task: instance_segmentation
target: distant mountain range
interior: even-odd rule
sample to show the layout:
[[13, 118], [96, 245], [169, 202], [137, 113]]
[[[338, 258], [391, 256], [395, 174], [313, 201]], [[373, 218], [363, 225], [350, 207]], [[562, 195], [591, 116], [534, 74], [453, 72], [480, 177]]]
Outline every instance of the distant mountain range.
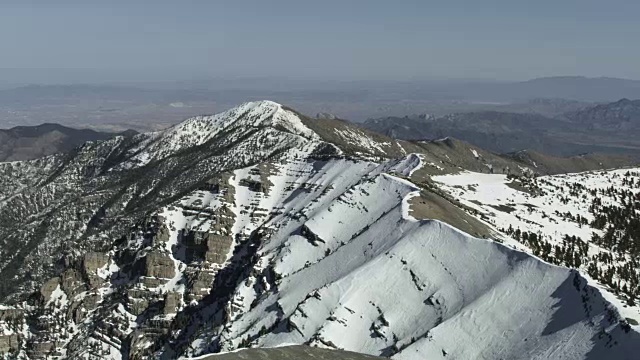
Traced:
[[599, 105], [574, 112], [568, 113], [565, 115], [567, 119], [576, 124], [586, 125], [589, 129], [596, 130], [616, 132], [635, 131], [640, 131], [640, 100], [630, 100], [625, 98], [613, 103]]
[[540, 78], [519, 82], [473, 82], [449, 84], [433, 90], [443, 98], [485, 101], [510, 102], [519, 102], [537, 98], [556, 98], [576, 101], [597, 102], [614, 101], [621, 98], [640, 98], [640, 80], [634, 80], [614, 78], [592, 78], [576, 76], [562, 76]]
[[[389, 117], [370, 119], [360, 125], [364, 127], [391, 137], [406, 140], [431, 140], [451, 136], [498, 153], [506, 153], [528, 150], [559, 156], [570, 156], [585, 153], [597, 152], [637, 156], [640, 148], [640, 100], [623, 99], [612, 103], [592, 105], [583, 102], [541, 98], [518, 104], [494, 106], [495, 110], [461, 112], [442, 116], [424, 115], [413, 115], [401, 117]], [[104, 140], [121, 133], [78, 129], [50, 123], [34, 126], [20, 126], [0, 131], [0, 161], [27, 160], [59, 152], [66, 152], [87, 141]], [[98, 98], [102, 92], [92, 87], [84, 88]], [[327, 120], [338, 119], [334, 114], [320, 113], [321, 117]], [[83, 92], [65, 92], [71, 96], [82, 96]]]
[[395, 138], [411, 140], [426, 140], [452, 136], [469, 142], [475, 145], [500, 153], [506, 153], [528, 149], [561, 156], [568, 156], [588, 152], [596, 152], [626, 154], [638, 157], [640, 153], [640, 102], [624, 99], [616, 102], [588, 107], [562, 114], [552, 118], [536, 114], [490, 111], [459, 113], [439, 117], [424, 116], [389, 117], [367, 120], [362, 126]]
[[561, 76], [557, 77], [551, 77], [539, 78], [523, 82], [508, 84], [501, 90], [506, 92], [501, 94], [502, 96], [522, 99], [543, 97], [548, 98], [558, 98], [593, 102], [612, 101], [622, 98], [640, 98], [640, 80], [634, 80], [606, 77], [592, 78], [577, 76]]
[[[34, 126], [24, 126], [16, 127], [6, 130], [0, 129], [0, 161], [5, 161], [28, 160], [56, 153], [67, 152], [80, 145], [88, 141], [105, 140], [112, 137], [117, 134], [96, 131], [87, 129], [75, 129], [56, 124], [49, 124]], [[131, 132], [127, 132], [129, 135], [134, 134]]]
[[521, 113], [533, 113], [553, 117], [600, 103], [606, 103], [623, 98], [640, 99], [640, 81], [608, 78], [552, 77], [520, 82], [506, 82], [469, 80], [395, 81], [292, 81], [273, 79], [263, 79], [252, 81], [212, 80], [159, 84], [101, 85], [31, 85], [0, 90], [0, 129], [20, 125], [34, 125], [45, 122], [55, 122], [70, 126], [99, 128], [105, 131], [117, 131], [128, 128], [147, 131], [169, 126], [177, 121], [197, 114], [218, 112], [242, 101], [269, 98], [292, 106], [308, 114], [329, 113], [361, 123], [367, 119], [408, 114], [428, 113], [438, 116], [462, 112], [495, 111]]

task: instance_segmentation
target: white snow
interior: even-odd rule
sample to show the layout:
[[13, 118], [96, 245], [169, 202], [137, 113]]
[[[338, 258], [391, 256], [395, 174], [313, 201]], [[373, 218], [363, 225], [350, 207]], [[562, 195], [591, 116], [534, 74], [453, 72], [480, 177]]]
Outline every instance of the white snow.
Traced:
[[[579, 183], [590, 189], [604, 189], [613, 185], [622, 187], [620, 175], [629, 171], [637, 171], [637, 168], [603, 172], [591, 172], [540, 177], [536, 181], [543, 191], [545, 195], [534, 196], [508, 186], [511, 181], [505, 175], [464, 172], [452, 175], [434, 176], [434, 180], [457, 200], [487, 217], [491, 225], [498, 229], [506, 229], [510, 226], [514, 229], [541, 234], [544, 240], [561, 245], [565, 235], [574, 235], [585, 241], [589, 241], [593, 233], [603, 233], [586, 225], [580, 225], [575, 222], [565, 218], [563, 214], [579, 215], [591, 221], [593, 217], [589, 210], [592, 198], [588, 190], [578, 197], [570, 196], [568, 189], [570, 184]], [[599, 286], [605, 297], [613, 303], [624, 316], [640, 320], [640, 307], [628, 307], [606, 288]], [[505, 242], [515, 248], [530, 251], [526, 246], [505, 235]], [[589, 256], [608, 251], [589, 242]], [[617, 201], [603, 196], [603, 203], [617, 203]], [[585, 269], [587, 264], [583, 264], [583, 276], [588, 277]], [[640, 189], [627, 188], [638, 194]]]
[[363, 132], [357, 129], [353, 128], [348, 128], [344, 129], [334, 129], [335, 133], [348, 143], [353, 144], [366, 149], [373, 149], [380, 153], [386, 153], [385, 147], [387, 148], [391, 146], [391, 142], [380, 142], [375, 140], [370, 136]]
[[[547, 264], [534, 257], [489, 240], [475, 239], [438, 221], [418, 220], [410, 215], [408, 200], [419, 193], [411, 182], [386, 173], [402, 174], [408, 167], [405, 160], [376, 166], [357, 166], [344, 161], [330, 161], [315, 171], [310, 163], [289, 163], [269, 177], [274, 186], [267, 196], [241, 191], [236, 193], [236, 205], [250, 209], [265, 206], [277, 206], [282, 212], [264, 220], [263, 226], [275, 231], [260, 246], [258, 270], [270, 262], [281, 278], [276, 291], [257, 296], [254, 292], [254, 277], [238, 285], [233, 303], [241, 308], [222, 331], [223, 351], [233, 351], [247, 336], [255, 336], [251, 347], [270, 347], [296, 343], [309, 343], [314, 346], [335, 347], [377, 355], [393, 355], [397, 359], [452, 358], [507, 358], [511, 359], [580, 358], [589, 355], [625, 358], [636, 344], [622, 333], [615, 316], [610, 323], [606, 313], [614, 308], [575, 271]], [[461, 174], [462, 178], [445, 178], [452, 188], [477, 182], [491, 190], [479, 192], [478, 199], [489, 201], [511, 196], [511, 192], [495, 184], [506, 179], [498, 177], [475, 179], [475, 174]], [[239, 212], [237, 232], [259, 226]], [[614, 349], [606, 349], [606, 340], [597, 340], [603, 331], [619, 341]], [[269, 329], [278, 324], [283, 318], [292, 328], [258, 334], [263, 327]], [[207, 337], [192, 341], [193, 356], [202, 354], [196, 349], [206, 349]], [[245, 169], [235, 172], [234, 186], [251, 173]], [[591, 309], [584, 314], [584, 305]]]
[[[216, 136], [232, 142], [243, 136], [243, 143], [225, 155], [245, 167], [229, 172], [230, 200], [223, 195], [201, 189], [158, 211], [169, 231], [168, 242], [145, 244], [142, 233], [126, 243], [137, 261], [153, 250], [166, 254], [174, 263], [175, 276], [155, 289], [145, 289], [154, 296], [170, 292], [185, 293], [187, 273], [180, 241], [183, 230], [212, 231], [218, 219], [211, 212], [228, 207], [225, 220], [233, 221], [228, 235], [235, 239], [224, 264], [197, 264], [214, 274], [225, 266], [239, 265], [229, 261], [235, 248], [257, 230], [264, 234], [254, 256], [242, 264], [247, 276], [234, 284], [224, 313], [213, 307], [178, 332], [194, 329], [186, 356], [204, 355], [216, 336], [223, 351], [233, 351], [250, 340], [250, 346], [269, 347], [306, 343], [315, 346], [339, 348], [398, 359], [461, 359], [634, 358], [640, 350], [638, 327], [625, 334], [619, 323], [618, 309], [623, 316], [638, 317], [637, 308], [621, 308], [620, 300], [577, 271], [548, 264], [517, 249], [528, 250], [513, 239], [505, 239], [506, 246], [493, 241], [477, 239], [438, 221], [417, 219], [411, 215], [409, 200], [420, 195], [419, 188], [409, 180], [426, 165], [442, 170], [416, 153], [382, 163], [341, 159], [309, 161], [309, 154], [322, 139], [304, 125], [297, 115], [274, 102], [249, 102], [219, 115], [195, 117], [165, 131], [152, 134], [138, 147], [129, 166], [140, 166], [192, 147], [203, 145]], [[509, 180], [503, 175], [464, 173], [433, 177], [456, 200], [485, 216], [489, 225], [500, 229], [512, 225], [556, 239], [568, 232], [587, 238], [592, 230], [578, 227], [553, 214], [568, 211], [590, 217], [584, 206], [588, 199], [561, 200], [550, 190], [573, 180], [595, 187], [608, 186], [614, 175], [582, 174], [541, 178], [548, 195], [536, 197], [509, 187]], [[345, 141], [383, 153], [392, 143], [380, 142], [357, 130], [335, 130]], [[112, 358], [121, 357], [120, 346], [99, 329], [88, 335], [90, 344], [110, 353]], [[119, 303], [107, 312], [124, 323], [123, 334], [132, 334], [140, 320]], [[46, 306], [68, 311], [69, 299], [58, 285]], [[112, 260], [97, 272], [105, 280], [120, 269]], [[288, 151], [267, 165], [259, 163], [281, 148]], [[263, 273], [271, 270], [278, 278], [267, 284]], [[224, 325], [213, 328], [210, 321], [224, 315]], [[111, 284], [95, 291], [104, 296], [112, 291]], [[173, 315], [157, 315], [154, 320], [169, 320]], [[259, 190], [246, 184], [259, 181]], [[476, 158], [480, 157], [476, 150], [470, 149]], [[143, 289], [141, 282], [133, 289]]]
[[154, 159], [164, 158], [183, 149], [189, 148], [203, 144], [224, 132], [232, 129], [239, 128], [245, 133], [253, 128], [270, 127], [277, 129], [282, 129], [291, 133], [309, 140], [319, 141], [320, 137], [304, 125], [301, 119], [293, 112], [274, 102], [266, 101], [248, 102], [227, 111], [212, 116], [199, 116], [191, 118], [162, 132], [148, 133], [149, 139], [142, 144], [139, 151], [131, 161], [137, 166], [141, 166]]
[[424, 167], [424, 155], [412, 153], [396, 161], [397, 163], [392, 167], [390, 171], [402, 175], [406, 177], [411, 177], [415, 172]]

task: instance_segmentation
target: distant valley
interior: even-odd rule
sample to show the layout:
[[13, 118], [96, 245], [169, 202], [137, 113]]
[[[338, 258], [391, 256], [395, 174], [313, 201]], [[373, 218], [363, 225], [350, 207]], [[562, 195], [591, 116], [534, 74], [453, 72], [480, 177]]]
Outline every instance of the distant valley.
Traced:
[[633, 156], [637, 158], [640, 151], [640, 102], [623, 99], [612, 103], [588, 106], [574, 111], [569, 111], [552, 118], [538, 114], [491, 111], [459, 113], [439, 117], [426, 115], [420, 116], [388, 117], [368, 120], [362, 125], [370, 129], [396, 138], [415, 140], [426, 140], [449, 136], [453, 136], [498, 153], [508, 153], [523, 150], [532, 150], [560, 156], [567, 156], [595, 152]]
[[426, 113], [439, 117], [454, 113], [492, 111], [535, 114], [552, 117], [599, 104], [609, 103], [623, 98], [640, 99], [640, 81], [623, 79], [572, 77], [550, 77], [523, 81], [439, 80], [392, 81], [311, 81], [263, 78], [247, 79], [207, 79], [165, 83], [81, 84], [6, 86], [0, 90], [0, 128], [47, 123], [57, 123], [68, 126], [116, 132], [132, 129], [140, 131], [159, 130], [194, 115], [220, 112], [244, 101], [268, 98], [291, 106], [307, 114], [329, 113], [341, 118], [359, 122], [374, 118]]
[[[75, 129], [56, 124], [43, 124], [36, 126], [24, 126], [16, 127], [6, 130], [0, 129], [0, 161], [8, 161], [29, 160], [53, 154], [67, 152], [83, 144], [88, 141], [105, 140], [117, 135], [113, 133], [100, 132], [86, 129]], [[131, 131], [124, 134], [131, 135]]]

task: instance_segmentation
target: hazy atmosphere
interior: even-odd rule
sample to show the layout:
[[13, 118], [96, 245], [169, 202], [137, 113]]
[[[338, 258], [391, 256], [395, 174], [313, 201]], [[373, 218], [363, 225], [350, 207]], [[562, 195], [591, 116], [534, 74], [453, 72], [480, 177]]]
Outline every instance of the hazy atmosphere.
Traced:
[[468, 0], [464, 1], [300, 0], [169, 1], [165, 0], [0, 0], [0, 360], [188, 360], [493, 360], [497, 359], [640, 360], [640, 37], [640, 0]]
[[640, 3], [632, 0], [500, 1], [322, 1], [158, 1], [27, 1], [7, 0], [0, 5], [0, 42], [2, 46], [0, 83], [31, 83], [157, 82], [208, 78], [267, 77], [314, 80], [403, 80], [448, 79], [525, 80], [542, 76], [572, 75], [640, 78], [640, 47], [634, 45], [640, 36], [637, 20]]

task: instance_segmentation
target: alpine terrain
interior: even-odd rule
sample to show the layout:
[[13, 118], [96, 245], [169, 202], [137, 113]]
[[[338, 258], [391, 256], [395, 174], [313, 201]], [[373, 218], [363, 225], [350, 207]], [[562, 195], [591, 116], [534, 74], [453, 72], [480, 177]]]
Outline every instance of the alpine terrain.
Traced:
[[[99, 132], [87, 129], [80, 130], [67, 127], [56, 124], [42, 124], [37, 126], [20, 126], [5, 130], [0, 129], [0, 161], [8, 161], [29, 160], [48, 155], [60, 152], [66, 152], [88, 141], [105, 140], [117, 135], [112, 133]], [[121, 134], [127, 137], [136, 133], [133, 131], [128, 131]]]
[[31, 160], [0, 163], [0, 358], [9, 359], [322, 359], [368, 359], [381, 356], [396, 359], [639, 359], [640, 353], [639, 267], [640, 243], [640, 169], [605, 170], [629, 164], [596, 157], [552, 158], [533, 153], [498, 155], [454, 138], [426, 141], [400, 141], [331, 117], [313, 119], [271, 101], [249, 102], [216, 115], [194, 117], [163, 131], [86, 142], [70, 151]]
[[495, 111], [481, 111], [454, 113], [442, 116], [426, 115], [427, 114], [401, 117], [385, 117], [366, 120], [363, 126], [380, 133], [396, 138], [411, 140], [433, 139], [446, 136], [453, 136], [489, 150], [501, 153], [509, 153], [525, 149], [537, 151], [558, 156], [569, 156], [587, 153], [599, 153], [629, 156], [638, 159], [638, 149], [640, 149], [640, 100], [623, 99], [611, 103], [586, 105], [560, 102], [559, 109], [574, 109], [559, 113], [541, 114], [536, 110], [536, 106], [548, 106], [559, 103], [549, 100], [539, 100], [531, 103], [532, 109], [528, 109], [524, 112], [512, 112], [519, 107], [504, 106]]

